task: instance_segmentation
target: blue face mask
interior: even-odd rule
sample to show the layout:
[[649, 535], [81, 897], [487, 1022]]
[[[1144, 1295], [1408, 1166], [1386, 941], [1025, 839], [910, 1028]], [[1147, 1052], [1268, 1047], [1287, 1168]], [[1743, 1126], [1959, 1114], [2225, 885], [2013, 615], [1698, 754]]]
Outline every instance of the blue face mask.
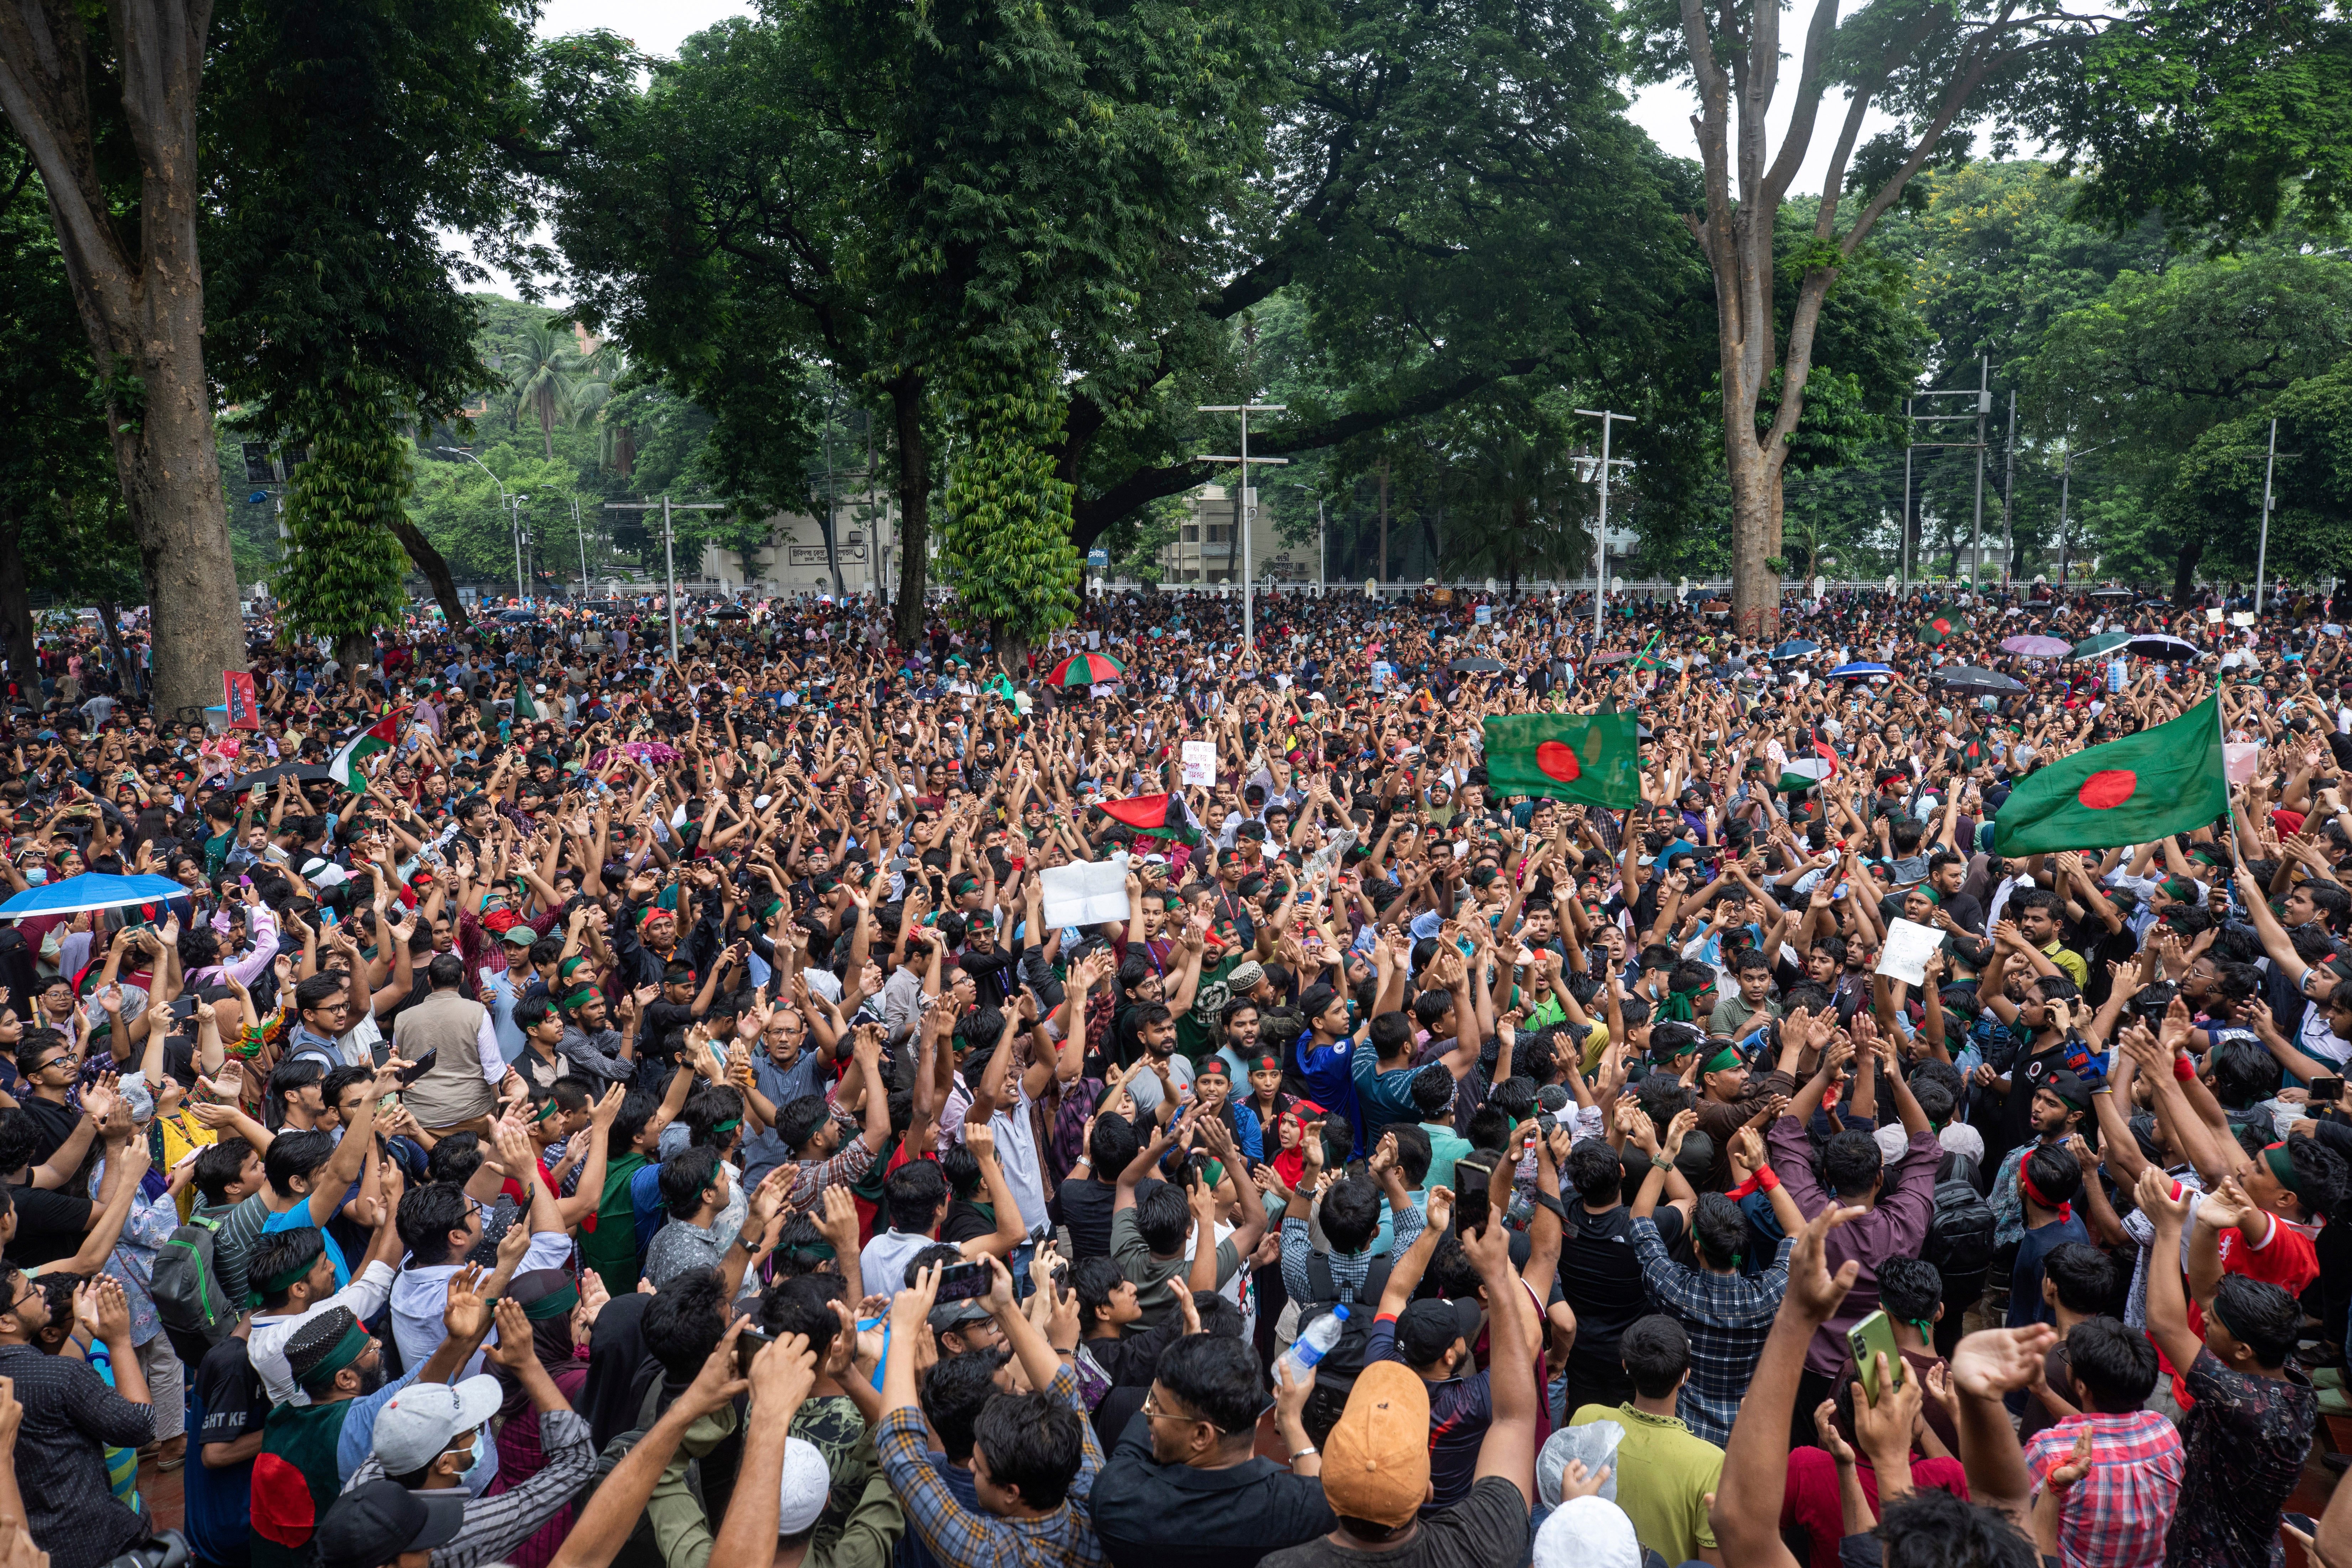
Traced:
[[497, 1475], [498, 1467], [495, 1450], [486, 1443], [484, 1433], [478, 1429], [470, 1450], [468, 1468], [462, 1477], [462, 1483], [471, 1497], [479, 1498]]

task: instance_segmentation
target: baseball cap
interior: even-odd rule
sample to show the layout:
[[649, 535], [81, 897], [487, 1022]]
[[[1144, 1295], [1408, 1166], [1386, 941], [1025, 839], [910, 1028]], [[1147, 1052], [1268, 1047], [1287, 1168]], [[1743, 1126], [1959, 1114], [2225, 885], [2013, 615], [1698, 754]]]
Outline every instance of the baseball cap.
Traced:
[[378, 1415], [373, 1436], [373, 1452], [388, 1475], [403, 1475], [424, 1468], [445, 1450], [459, 1433], [486, 1424], [498, 1411], [503, 1400], [497, 1378], [484, 1373], [453, 1384], [415, 1383], [397, 1393]]
[[1429, 1394], [1420, 1376], [1400, 1363], [1381, 1362], [1370, 1364], [1358, 1376], [1342, 1415], [1325, 1441], [1322, 1479], [1327, 1500], [1336, 1513], [1393, 1528], [1410, 1522], [1430, 1493]]
[[788, 1437], [781, 1476], [778, 1524], [779, 1537], [795, 1536], [814, 1528], [823, 1512], [829, 1497], [830, 1475], [824, 1457], [812, 1443], [798, 1437]]
[[507, 943], [525, 947], [532, 945], [538, 940], [538, 932], [530, 925], [520, 921], [508, 926], [501, 935], [501, 940]]
[[322, 1568], [381, 1568], [409, 1551], [430, 1551], [453, 1540], [462, 1527], [469, 1494], [461, 1488], [414, 1492], [387, 1479], [375, 1479], [356, 1488], [338, 1498], [319, 1523], [313, 1539]]
[[965, 1300], [937, 1305], [931, 1310], [928, 1318], [929, 1324], [935, 1333], [958, 1328], [966, 1323], [986, 1319], [990, 1316], [988, 1310], [978, 1300]]

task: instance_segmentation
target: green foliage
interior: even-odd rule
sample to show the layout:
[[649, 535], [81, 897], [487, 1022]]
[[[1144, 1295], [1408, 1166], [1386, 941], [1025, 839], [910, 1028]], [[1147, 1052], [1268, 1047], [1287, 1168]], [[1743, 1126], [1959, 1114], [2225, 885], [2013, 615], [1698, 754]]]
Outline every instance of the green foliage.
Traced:
[[2129, 8], [2079, 60], [2054, 60], [2037, 72], [2026, 127], [2090, 171], [2082, 211], [2089, 220], [2118, 229], [2156, 212], [2180, 243], [2234, 244], [2273, 229], [2295, 207], [2315, 228], [2335, 230], [2352, 199], [2352, 17], [2321, 0], [2152, 0]]
[[398, 430], [402, 403], [384, 377], [354, 373], [316, 397], [300, 400], [289, 412], [310, 453], [289, 487], [285, 515], [292, 548], [273, 583], [289, 626], [348, 645], [399, 614], [406, 598], [402, 586], [408, 559], [386, 524], [399, 512], [409, 488], [409, 442]]
[[2254, 413], [2217, 425], [2201, 436], [2182, 458], [2162, 510], [2171, 529], [2185, 541], [2203, 541], [2207, 571], [2252, 579], [2257, 563], [2263, 485], [2273, 418], [2276, 420], [2278, 450], [2266, 564], [2271, 576], [2306, 581], [2342, 575], [2352, 556], [2352, 363], [2294, 384]]
[[954, 593], [952, 612], [965, 626], [987, 628], [999, 651], [1024, 649], [1073, 619], [1079, 599], [1081, 558], [1069, 541], [1070, 484], [1055, 476], [1054, 459], [1040, 439], [1056, 425], [1063, 410], [1040, 346], [1027, 365], [966, 373], [971, 391], [964, 414], [970, 437], [959, 449], [949, 473], [939, 566], [941, 582]]

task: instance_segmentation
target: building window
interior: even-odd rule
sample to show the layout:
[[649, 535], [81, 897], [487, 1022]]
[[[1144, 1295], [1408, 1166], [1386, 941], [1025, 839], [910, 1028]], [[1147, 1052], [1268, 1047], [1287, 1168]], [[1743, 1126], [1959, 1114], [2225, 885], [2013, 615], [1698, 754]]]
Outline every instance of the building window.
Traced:
[[1181, 531], [1181, 542], [1197, 542], [1199, 539], [1199, 529], [1194, 526], [1184, 526]]

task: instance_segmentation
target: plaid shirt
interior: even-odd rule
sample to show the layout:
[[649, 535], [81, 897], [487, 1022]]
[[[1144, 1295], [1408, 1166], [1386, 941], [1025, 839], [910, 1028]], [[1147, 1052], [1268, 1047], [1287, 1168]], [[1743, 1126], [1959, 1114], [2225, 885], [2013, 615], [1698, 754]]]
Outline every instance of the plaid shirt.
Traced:
[[1677, 1415], [1695, 1435], [1719, 1445], [1725, 1445], [1785, 1291], [1792, 1238], [1782, 1238], [1773, 1266], [1759, 1275], [1720, 1275], [1683, 1266], [1670, 1258], [1654, 1219], [1637, 1216], [1631, 1221], [1631, 1236], [1653, 1305], [1683, 1324], [1690, 1337], [1691, 1372], [1677, 1400]]
[[1066, 1364], [1058, 1371], [1049, 1391], [1079, 1411], [1083, 1447], [1082, 1465], [1062, 1506], [1050, 1514], [1033, 1520], [1010, 1520], [964, 1508], [926, 1458], [928, 1445], [920, 1411], [906, 1405], [887, 1411], [875, 1435], [887, 1476], [903, 1506], [912, 1532], [947, 1568], [1107, 1568], [1108, 1560], [1085, 1512], [1104, 1458], [1080, 1398], [1076, 1375]]
[[2185, 1449], [2178, 1430], [2162, 1415], [2145, 1410], [2121, 1415], [2088, 1414], [2069, 1418], [2036, 1435], [2025, 1446], [2024, 1456], [2039, 1489], [2053, 1468], [2067, 1460], [2083, 1422], [2089, 1422], [2093, 1435], [2093, 1465], [2089, 1474], [2068, 1489], [2062, 1500], [2059, 1531], [2060, 1557], [2064, 1568], [2157, 1568], [2166, 1561], [2166, 1536], [2185, 1471]]

